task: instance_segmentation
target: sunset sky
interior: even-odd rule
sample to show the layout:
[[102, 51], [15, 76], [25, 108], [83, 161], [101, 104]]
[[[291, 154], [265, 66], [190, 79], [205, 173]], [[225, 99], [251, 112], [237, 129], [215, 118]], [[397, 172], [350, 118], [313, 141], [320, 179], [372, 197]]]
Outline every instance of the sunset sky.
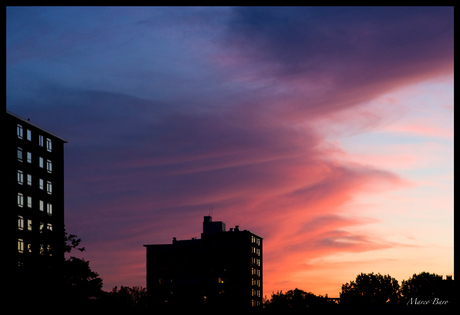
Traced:
[[227, 228], [237, 225], [264, 238], [264, 295], [296, 288], [316, 294], [338, 297], [342, 284], [355, 279], [359, 272], [389, 274], [400, 282], [423, 271], [453, 276], [453, 97], [454, 25], [453, 7], [79, 7], [7, 7], [6, 12], [6, 109], [68, 140], [65, 146], [65, 225], [67, 232], [81, 238], [86, 251], [75, 255], [90, 261], [90, 266], [104, 280], [104, 290], [110, 291], [115, 286], [146, 286], [145, 244], [171, 243], [173, 237], [184, 239], [201, 236], [203, 217], [212, 214], [213, 220], [226, 222]]

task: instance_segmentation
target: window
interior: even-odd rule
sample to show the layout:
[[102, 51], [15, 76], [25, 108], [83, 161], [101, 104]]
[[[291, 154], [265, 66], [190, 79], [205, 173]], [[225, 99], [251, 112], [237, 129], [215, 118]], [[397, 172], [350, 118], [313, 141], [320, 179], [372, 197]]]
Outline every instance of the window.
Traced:
[[44, 210], [44, 204], [43, 200], [39, 200], [39, 210], [43, 212]]
[[32, 184], [32, 175], [28, 174], [27, 175], [27, 183], [30, 187]]
[[32, 198], [33, 197], [29, 196], [27, 198], [27, 204], [28, 208], [32, 208]]
[[52, 214], [52, 204], [48, 203], [47, 204], [47, 214], [51, 216]]
[[27, 161], [28, 163], [32, 163], [32, 153], [31, 152], [27, 152]]
[[32, 244], [28, 243], [30, 244], [27, 244], [27, 250], [29, 253], [32, 252]]
[[44, 188], [44, 183], [43, 179], [39, 179], [39, 187], [42, 191]]
[[17, 134], [18, 138], [22, 139], [23, 137], [23, 130], [22, 126], [18, 124], [17, 127]]
[[23, 253], [24, 251], [24, 243], [23, 239], [18, 239], [18, 251], [19, 253]]
[[17, 174], [17, 178], [18, 184], [23, 185], [23, 172], [19, 170], [18, 170]]
[[27, 222], [27, 227], [28, 231], [32, 231], [32, 220], [28, 219]]
[[18, 216], [18, 228], [19, 230], [23, 230], [24, 226], [24, 220], [22, 216]]
[[51, 139], [47, 138], [46, 141], [46, 145], [47, 151], [51, 152], [52, 150], [52, 143]]
[[24, 203], [23, 199], [23, 195], [22, 193], [18, 193], [17, 198], [17, 203], [19, 207], [23, 207], [23, 203]]
[[39, 144], [42, 148], [44, 144], [44, 139], [42, 135], [39, 135]]
[[47, 169], [48, 173], [52, 173], [52, 164], [51, 160], [47, 160]]
[[44, 228], [44, 224], [45, 223], [41, 222], [39, 224], [39, 229], [40, 233], [42, 233]]
[[49, 181], [47, 181], [47, 193], [51, 195], [52, 193], [52, 183]]
[[17, 153], [18, 160], [22, 162], [23, 155], [22, 148], [19, 148], [18, 146]]
[[39, 167], [42, 168], [44, 167], [44, 161], [42, 157], [39, 157]]
[[27, 140], [31, 141], [31, 130], [27, 130]]
[[39, 251], [41, 255], [44, 255], [45, 251], [44, 245], [42, 244], [40, 244], [40, 251]]
[[52, 224], [50, 223], [47, 224], [47, 229], [48, 231], [52, 231]]

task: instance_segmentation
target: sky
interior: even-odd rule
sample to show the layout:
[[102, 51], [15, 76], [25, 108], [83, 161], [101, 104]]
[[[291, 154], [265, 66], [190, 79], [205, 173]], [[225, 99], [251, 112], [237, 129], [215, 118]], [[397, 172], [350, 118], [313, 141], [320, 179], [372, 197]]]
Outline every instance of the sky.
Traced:
[[6, 108], [10, 111], [66, 139], [65, 152], [65, 231], [81, 238], [86, 251], [75, 255], [90, 261], [90, 268], [100, 274], [107, 292], [115, 286], [146, 286], [145, 244], [171, 244], [173, 236], [182, 239], [201, 236], [203, 217], [212, 214], [213, 220], [226, 222], [227, 229], [236, 225], [263, 237], [263, 294], [269, 297], [273, 292], [299, 289], [316, 294], [338, 297], [342, 284], [355, 280], [360, 272], [388, 274], [401, 282], [422, 271], [453, 276], [453, 7], [6, 7]]

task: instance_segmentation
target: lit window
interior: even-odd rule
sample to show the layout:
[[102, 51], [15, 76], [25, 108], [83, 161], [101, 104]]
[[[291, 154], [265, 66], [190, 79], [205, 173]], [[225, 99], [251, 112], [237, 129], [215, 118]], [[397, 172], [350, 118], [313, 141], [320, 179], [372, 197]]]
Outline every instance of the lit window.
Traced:
[[32, 184], [32, 175], [28, 174], [27, 175], [27, 183], [30, 187]]
[[27, 130], [27, 140], [31, 141], [31, 130]]
[[18, 170], [17, 174], [17, 178], [18, 184], [23, 185], [23, 172], [19, 170]]
[[42, 244], [40, 244], [40, 254], [43, 255], [44, 255], [45, 251], [44, 245]]
[[19, 253], [23, 253], [24, 251], [24, 241], [22, 239], [18, 239], [18, 251]]
[[52, 224], [50, 223], [47, 224], [47, 229], [48, 231], [52, 231]]
[[18, 160], [22, 162], [23, 155], [22, 148], [19, 148], [18, 146], [17, 153]]
[[44, 224], [45, 223], [41, 222], [40, 221], [39, 228], [40, 233], [42, 233], [44, 228]]
[[44, 204], [43, 200], [39, 200], [39, 210], [43, 212], [44, 210]]
[[51, 152], [52, 150], [52, 143], [51, 139], [47, 138], [46, 141], [46, 145], [47, 151]]
[[33, 197], [29, 196], [27, 198], [27, 204], [28, 208], [32, 208], [32, 198]]
[[48, 203], [47, 204], [47, 213], [48, 215], [52, 215], [52, 204]]
[[32, 220], [28, 219], [27, 222], [27, 229], [30, 231], [32, 231]]
[[47, 169], [48, 173], [52, 173], [52, 164], [51, 160], [47, 160]]
[[50, 255], [48, 256], [52, 256], [51, 249], [51, 245], [47, 245], [47, 253]]
[[44, 161], [42, 157], [39, 157], [39, 167], [42, 168], [44, 167]]
[[24, 226], [24, 220], [22, 216], [18, 216], [18, 228], [19, 230], [23, 230]]
[[19, 207], [23, 207], [23, 203], [24, 203], [23, 199], [23, 195], [22, 193], [18, 193], [17, 198], [17, 202]]
[[27, 161], [28, 163], [32, 163], [32, 153], [31, 152], [27, 152]]
[[49, 181], [47, 181], [47, 192], [48, 194], [52, 194], [52, 183]]
[[43, 179], [39, 179], [39, 187], [42, 191], [44, 188], [44, 183]]
[[32, 252], [32, 244], [27, 244], [27, 250], [29, 253]]
[[17, 127], [17, 134], [18, 138], [22, 139], [23, 137], [23, 130], [22, 126], [18, 124]]
[[42, 135], [39, 135], [39, 144], [42, 148], [44, 144], [44, 139]]

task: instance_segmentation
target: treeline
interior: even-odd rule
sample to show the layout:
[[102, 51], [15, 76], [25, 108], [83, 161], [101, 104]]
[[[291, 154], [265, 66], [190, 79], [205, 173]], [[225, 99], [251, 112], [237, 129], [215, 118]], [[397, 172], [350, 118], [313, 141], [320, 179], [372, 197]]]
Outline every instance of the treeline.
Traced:
[[[340, 298], [332, 298], [327, 295], [318, 295], [298, 289], [290, 290], [286, 292], [279, 291], [271, 295], [270, 299], [266, 299], [263, 304], [263, 308], [255, 311], [255, 313], [283, 314], [288, 313], [313, 313], [317, 311], [332, 310], [341, 311], [359, 308], [388, 308], [393, 310], [402, 309], [432, 308], [441, 311], [454, 306], [454, 280], [445, 280], [439, 275], [433, 273], [424, 272], [414, 275], [407, 280], [402, 281], [401, 287], [397, 280], [388, 275], [360, 273], [354, 281], [344, 284], [340, 293]], [[96, 295], [86, 298], [92, 309], [113, 313], [138, 314], [148, 313], [147, 294], [145, 287], [126, 287], [122, 286], [113, 288], [110, 292], [99, 290]]]
[[297, 289], [291, 290], [284, 293], [280, 291], [272, 294], [270, 299], [267, 299], [264, 303], [264, 309], [281, 310], [305, 310], [311, 308], [349, 308], [390, 307], [394, 308], [419, 307], [439, 307], [444, 308], [453, 306], [454, 298], [454, 281], [451, 277], [445, 280], [439, 275], [433, 273], [423, 272], [414, 275], [407, 280], [403, 280], [400, 286], [398, 281], [389, 275], [373, 274], [375, 273], [366, 274], [362, 273], [357, 276], [355, 280], [342, 285], [339, 299], [330, 298], [327, 296], [316, 295]]
[[[356, 308], [424, 308], [428, 307], [442, 309], [454, 307], [454, 280], [450, 278], [445, 280], [439, 275], [433, 273], [421, 272], [400, 283], [389, 275], [359, 273], [355, 280], [342, 285], [339, 299], [326, 296], [318, 295], [298, 289], [290, 290], [284, 293], [280, 291], [272, 294], [270, 298], [264, 300], [263, 307], [254, 311], [257, 313], [282, 314], [287, 313], [322, 311], [326, 309], [343, 311]], [[108, 292], [102, 290], [102, 280], [97, 273], [91, 270], [88, 261], [72, 256], [64, 261], [62, 273], [58, 281], [54, 282], [52, 274], [41, 273], [38, 287], [31, 287], [26, 291], [21, 288], [22, 294], [17, 294], [19, 300], [16, 305], [20, 304], [18, 310], [36, 309], [36, 305], [46, 305], [45, 309], [49, 311], [53, 310], [70, 314], [81, 314], [88, 311], [109, 314], [137, 314], [152, 313], [148, 308], [146, 288], [139, 286], [114, 288]], [[69, 254], [75, 249], [82, 252], [86, 249], [80, 246], [81, 239], [65, 233], [65, 252]]]

